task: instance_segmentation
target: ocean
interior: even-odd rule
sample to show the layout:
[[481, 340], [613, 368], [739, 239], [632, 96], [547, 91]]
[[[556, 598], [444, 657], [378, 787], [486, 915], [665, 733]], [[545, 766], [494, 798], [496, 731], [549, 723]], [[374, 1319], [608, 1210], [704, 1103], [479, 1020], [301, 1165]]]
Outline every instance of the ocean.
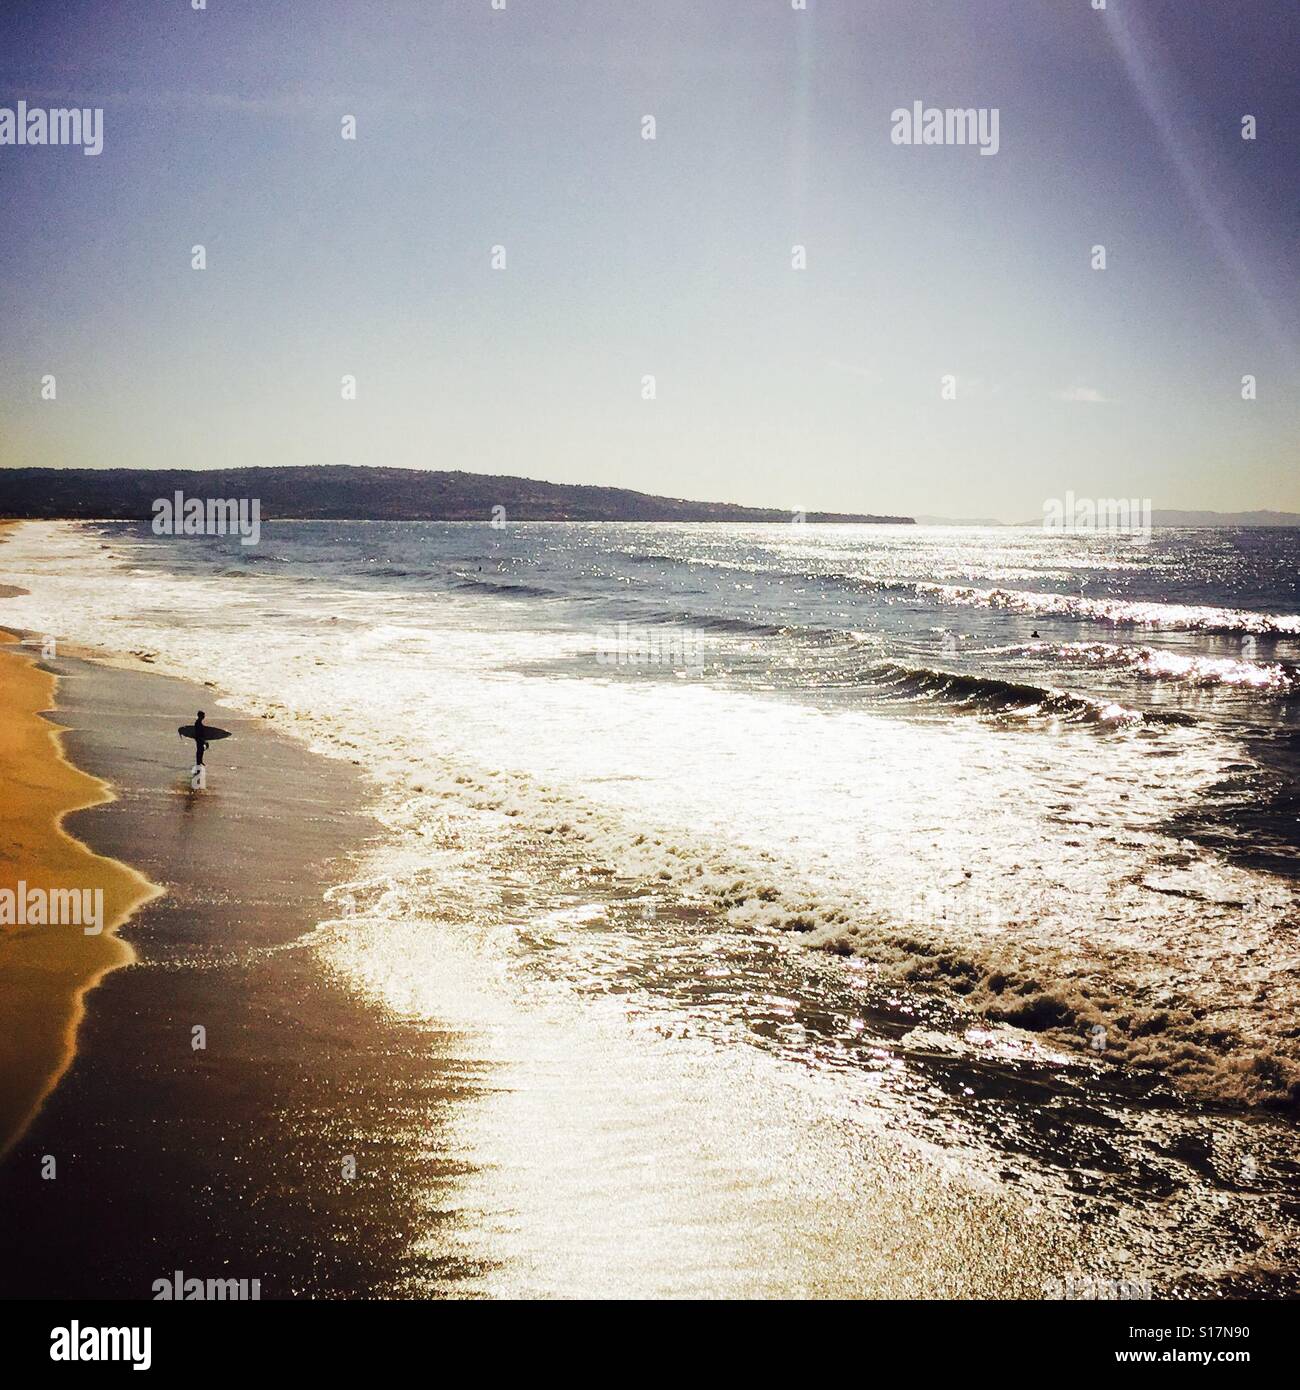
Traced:
[[[706, 1154], [712, 1167], [848, 1193], [862, 1183], [860, 1136], [884, 1132], [1025, 1193], [1026, 1213], [1091, 1206], [1128, 1213], [1114, 1268], [1153, 1270], [1158, 1281], [1270, 1275], [1295, 1240], [1293, 1114], [1300, 1091], [1300, 801], [1300, 531], [1156, 531], [1150, 538], [1003, 527], [267, 522], [257, 547], [229, 538], [155, 537], [147, 525], [27, 523], [0, 550], [2, 577], [31, 593], [4, 601], [4, 622], [212, 683], [227, 705], [365, 769], [374, 786], [375, 842], [331, 893], [309, 945], [323, 969], [397, 1017], [481, 1035], [513, 1083], [490, 1112], [467, 1117], [466, 1149], [494, 1154], [475, 1208], [514, 1212], [499, 1240], [546, 1258], [562, 1289], [635, 1262], [591, 1187], [593, 1170], [610, 1176], [619, 1204], [672, 1200], [678, 1249], [656, 1267], [691, 1268], [691, 1203], [721, 1201], [704, 1176], [691, 1191], [667, 1174], [665, 1154]], [[209, 777], [237, 776], [237, 738], [210, 751]]]

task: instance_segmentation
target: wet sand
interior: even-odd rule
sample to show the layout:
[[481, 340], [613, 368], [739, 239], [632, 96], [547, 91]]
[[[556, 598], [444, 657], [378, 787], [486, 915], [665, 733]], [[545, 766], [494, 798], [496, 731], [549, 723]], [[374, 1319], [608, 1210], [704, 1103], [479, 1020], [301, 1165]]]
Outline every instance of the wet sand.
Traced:
[[[69, 758], [122, 790], [119, 798], [69, 816], [69, 828], [104, 852], [130, 861], [166, 890], [131, 919], [120, 940], [96, 938], [120, 965], [89, 995], [71, 1066], [0, 1167], [0, 1296], [151, 1298], [153, 1281], [183, 1270], [187, 1276], [261, 1279], [261, 1297], [395, 1296], [459, 1277], [461, 1259], [411, 1251], [416, 1230], [428, 1236], [457, 1209], [448, 1194], [460, 1167], [439, 1137], [440, 1118], [484, 1084], [484, 1069], [454, 1035], [391, 1020], [330, 979], [303, 940], [327, 910], [320, 896], [372, 830], [355, 770], [305, 752], [258, 721], [243, 721], [195, 685], [60, 658], [59, 717]], [[188, 749], [173, 731], [199, 707], [237, 736], [210, 748], [207, 790], [190, 790]], [[18, 1034], [31, 1046], [37, 1027], [27, 1018]], [[46, 1155], [57, 1160], [55, 1179], [41, 1176]], [[192, 1047], [195, 1027], [206, 1029], [206, 1049]], [[349, 1155], [355, 1159], [356, 1178], [343, 1176]], [[62, 783], [81, 776], [60, 763]]]
[[0, 1154], [16, 1140], [70, 1063], [85, 996], [108, 972], [133, 960], [131, 948], [113, 934], [132, 910], [159, 890], [126, 864], [94, 853], [64, 828], [65, 814], [111, 799], [106, 784], [71, 765], [61, 753], [59, 726], [41, 716], [55, 703], [56, 677], [37, 665], [34, 648], [0, 630], [0, 780], [6, 791], [0, 803], [0, 889], [14, 894], [14, 906], [33, 889], [44, 896], [68, 891], [102, 893], [102, 920], [33, 923], [15, 909], [13, 921], [0, 923], [0, 1132]]

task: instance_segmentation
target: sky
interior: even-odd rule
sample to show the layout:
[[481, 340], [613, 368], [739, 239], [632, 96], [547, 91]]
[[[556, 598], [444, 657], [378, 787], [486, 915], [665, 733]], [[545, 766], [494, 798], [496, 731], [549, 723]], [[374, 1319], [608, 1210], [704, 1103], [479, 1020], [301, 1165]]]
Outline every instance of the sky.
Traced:
[[[0, 10], [0, 105], [103, 107], [103, 150], [0, 145], [0, 465], [184, 468], [333, 463], [464, 469], [778, 507], [1031, 520], [1051, 497], [1142, 498], [1167, 508], [1300, 510], [1300, 244], [1300, 121], [1294, 79], [1300, 12], [1293, 0], [1105, 0], [806, 0], [503, 0], [444, 1], [158, 0], [8, 0]], [[923, 106], [997, 109], [999, 146], [895, 144], [893, 111]]]

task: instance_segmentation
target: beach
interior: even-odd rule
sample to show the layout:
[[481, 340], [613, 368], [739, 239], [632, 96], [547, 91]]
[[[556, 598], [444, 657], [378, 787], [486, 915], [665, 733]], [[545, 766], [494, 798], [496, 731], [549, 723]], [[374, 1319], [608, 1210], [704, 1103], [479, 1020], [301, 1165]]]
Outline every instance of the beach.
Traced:
[[[0, 1197], [8, 1214], [0, 1239], [0, 1287], [7, 1296], [150, 1298], [154, 1281], [173, 1276], [259, 1278], [261, 1297], [384, 1297], [474, 1290], [491, 1271], [492, 1227], [508, 1210], [466, 1225], [457, 1192], [468, 1170], [456, 1110], [482, 1102], [499, 1082], [481, 1039], [395, 1020], [327, 976], [303, 939], [327, 910], [320, 897], [371, 828], [359, 813], [362, 791], [351, 768], [309, 754], [213, 701], [211, 692], [151, 674], [60, 659], [59, 717], [72, 728], [63, 737], [73, 758], [112, 777], [118, 796], [72, 819], [102, 854], [127, 854], [164, 889], [127, 928], [134, 965], [102, 980], [77, 1036], [77, 1058], [0, 1171]], [[201, 699], [212, 722], [235, 727], [237, 738], [209, 752], [210, 784], [202, 796], [189, 789], [188, 763], [158, 730]], [[41, 1177], [46, 1154], [59, 1160], [56, 1180]], [[191, 1048], [196, 1024], [208, 1031], [204, 1050]], [[355, 1158], [356, 1178], [344, 1177], [347, 1158]]]
[[[84, 779], [32, 807], [10, 873], [35, 883], [61, 812], [98, 879], [114, 871], [138, 890], [127, 920], [87, 942], [121, 967], [44, 978], [32, 1036], [84, 990], [84, 1016], [40, 1071], [43, 1101], [0, 1167], [0, 1286], [8, 1296], [149, 1298], [183, 1278], [258, 1280], [259, 1297], [1271, 1297], [1295, 1292], [1292, 1121], [1259, 1104], [1253, 1054], [1211, 1056], [1199, 1037], [1135, 1033], [1131, 1060], [1107, 1064], [1034, 1001], [1088, 985], [1025, 924], [1038, 993], [1012, 992], [1024, 1025], [991, 1019], [976, 991], [952, 992], [981, 962], [953, 932], [995, 940], [990, 920], [932, 878], [938, 829], [877, 821], [872, 828], [914, 881], [899, 929], [875, 928], [908, 973], [873, 959], [865, 921], [838, 928], [826, 890], [793, 922], [772, 922], [793, 882], [769, 859], [692, 862], [702, 832], [617, 837], [616, 810], [645, 826], [686, 785], [701, 825], [721, 841], [700, 771], [730, 787], [725, 719], [750, 718], [770, 762], [789, 733], [813, 747], [834, 713], [594, 660], [558, 622], [552, 593], [455, 561], [450, 596], [400, 555], [377, 580], [367, 538], [365, 579], [303, 566], [297, 533], [273, 533], [267, 557], [195, 572], [191, 553], [89, 528], [24, 527], [2, 548], [16, 637], [0, 656], [27, 684], [29, 756], [19, 780]], [[1024, 749], [1102, 755], [1137, 793], [1150, 743], [1162, 777], [1190, 745], [1178, 723], [1067, 726], [1044, 737], [1020, 712], [991, 745], [1004, 762]], [[837, 848], [822, 770], [779, 776], [773, 806], [738, 743], [752, 838], [770, 810], [775, 834]], [[927, 703], [924, 723], [838, 715], [865, 778], [869, 734], [918, 751], [960, 739], [997, 791], [982, 721], [937, 724]], [[175, 734], [200, 709], [235, 736], [208, 749], [206, 787], [191, 787], [189, 749]], [[1195, 856], [1183, 840], [1177, 886], [1261, 872]], [[676, 753], [658, 782], [640, 765], [645, 731]], [[1243, 950], [1241, 969], [1280, 989], [1286, 973]], [[54, 657], [36, 661], [35, 631], [67, 633]], [[1129, 810], [1128, 854], [1156, 838]], [[924, 797], [891, 762], [895, 801]], [[885, 896], [891, 862], [877, 856], [868, 887]], [[1157, 946], [1173, 927], [1148, 908], [1143, 923]], [[549, 759], [549, 783], [527, 777], [526, 756]], [[585, 806], [561, 789], [569, 767], [588, 796]], [[1087, 959], [1094, 976], [1110, 963], [1098, 936]], [[1210, 1101], [1197, 1094], [1223, 1075], [1233, 1088]], [[419, 544], [467, 547], [464, 531]]]
[[117, 926], [157, 889], [123, 862], [93, 852], [64, 828], [67, 815], [110, 798], [106, 784], [74, 767], [62, 754], [59, 727], [41, 716], [55, 701], [55, 680], [11, 634], [0, 632], [0, 779], [7, 790], [0, 813], [0, 888], [25, 897], [29, 879], [37, 894], [56, 889], [102, 893], [102, 917], [87, 930], [83, 923], [26, 923], [18, 919], [0, 927], [0, 1013], [6, 1024], [0, 1039], [0, 1154], [9, 1147], [59, 1080], [72, 1058], [85, 995], [109, 972], [132, 961], [134, 953], [116, 935]]
[[[119, 795], [69, 819], [105, 855], [127, 854], [163, 890], [130, 923], [127, 943], [114, 939], [112, 964], [133, 966], [103, 977], [77, 1033], [76, 1059], [0, 1170], [0, 1193], [7, 1216], [0, 1234], [0, 1284], [6, 1296], [151, 1298], [153, 1281], [174, 1276], [260, 1278], [262, 1298], [399, 1294], [410, 1271], [407, 1232], [418, 1207], [455, 1166], [447, 1154], [405, 1142], [413, 1107], [436, 1129], [438, 1110], [478, 1083], [451, 1038], [387, 1025], [316, 971], [300, 940], [315, 925], [333, 865], [367, 833], [355, 776], [223, 711], [203, 688], [71, 659], [56, 661], [65, 746], [78, 763], [110, 775]], [[208, 756], [213, 782], [195, 794], [174, 725], [203, 699], [212, 723], [232, 721], [239, 735]], [[115, 860], [102, 858], [85, 870], [101, 879]], [[45, 1154], [58, 1160], [56, 1179], [41, 1176]], [[193, 1049], [194, 1027], [206, 1029], [205, 1047]], [[347, 1156], [355, 1157], [357, 1177], [343, 1178]]]
[[[374, 1370], [376, 1350], [423, 1351], [447, 1302], [864, 1302], [872, 1353], [969, 1374], [989, 1352], [1092, 1370], [1295, 1360], [1283, 1308], [1300, 1298], [1300, 308], [1298, 4], [741, 3], [186, 4], [5, 6], [0, 133], [0, 707], [0, 1298], [19, 1302], [16, 1365], [105, 1361], [168, 1373]], [[264, 1318], [291, 1324], [264, 1349], [233, 1333]]]
[[[959, 1292], [974, 1285], [1009, 1296], [1034, 1288], [1064, 1241], [972, 1175], [886, 1144], [874, 1156], [889, 1171], [818, 1178], [815, 1220], [800, 1175], [788, 1172], [774, 1185], [734, 1152], [710, 1151], [712, 1129], [741, 1125], [722, 1094], [672, 1099], [676, 1150], [621, 1173], [615, 1150], [602, 1177], [572, 1170], [565, 1146], [592, 1142], [578, 1127], [614, 1121], [601, 1144], [617, 1143], [667, 1101], [661, 1067], [590, 1079], [585, 1096], [551, 1056], [531, 1054], [523, 1071], [497, 1037], [404, 1021], [361, 997], [323, 969], [309, 942], [327, 890], [373, 831], [354, 769], [316, 756], [213, 700], [211, 691], [142, 671], [60, 657], [58, 711], [69, 756], [111, 781], [117, 795], [71, 818], [73, 829], [105, 856], [126, 855], [163, 890], [127, 924], [131, 966], [102, 978], [76, 1034], [76, 1057], [0, 1169], [0, 1291], [8, 1297], [152, 1299], [156, 1281], [184, 1277], [258, 1279], [260, 1298], [598, 1294], [613, 1273], [626, 1293]], [[237, 737], [208, 751], [209, 787], [195, 794], [170, 724], [197, 703]], [[477, 1108], [503, 1125], [522, 1171], [495, 1176], [476, 1172], [465, 1116]], [[744, 1146], [792, 1159], [789, 1135], [750, 1133]], [[1008, 1229], [991, 1244], [980, 1221], [997, 1213]], [[750, 1268], [747, 1253], [756, 1247], [785, 1266]], [[529, 1193], [529, 1168], [541, 1164], [546, 1191]], [[57, 1178], [41, 1175], [46, 1155], [58, 1160]], [[206, 1029], [205, 1047], [193, 1050], [194, 1026]]]

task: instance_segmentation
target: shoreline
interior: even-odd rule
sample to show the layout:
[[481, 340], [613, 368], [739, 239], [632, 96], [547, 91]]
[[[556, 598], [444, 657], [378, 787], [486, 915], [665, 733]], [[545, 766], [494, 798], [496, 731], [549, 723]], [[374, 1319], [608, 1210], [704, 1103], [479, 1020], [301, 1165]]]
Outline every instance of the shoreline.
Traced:
[[[388, 888], [389, 810], [363, 759], [320, 755], [274, 720], [223, 707], [212, 684], [160, 671], [143, 657], [61, 645], [53, 667], [66, 758], [118, 792], [73, 814], [71, 828], [98, 852], [137, 866], [164, 895], [143, 904], [122, 930], [134, 968], [110, 972], [89, 997], [75, 1056], [0, 1173], [0, 1295], [144, 1299], [171, 1277], [258, 1279], [263, 1298], [666, 1296], [1040, 1297], [1073, 1271], [1110, 1281], [1149, 1273], [1154, 1291], [1294, 1294], [1292, 1223], [1271, 1186], [1283, 1170], [1281, 1138], [1253, 1117], [1218, 1117], [1213, 1150], [1203, 1145], [1198, 1115], [1170, 1097], [1132, 1098], [1085, 1076], [975, 1065], [894, 1034], [864, 1003], [846, 1001], [913, 1080], [898, 1092], [874, 1084], [875, 1071], [788, 1067], [778, 1050], [644, 1028], [615, 994], [615, 1010], [555, 1008], [521, 993], [527, 974], [496, 978], [476, 930], [464, 931], [443, 856], [459, 847], [453, 825], [404, 845], [430, 870], [425, 897], [351, 915], [323, 903], [327, 889]], [[513, 870], [528, 838], [482, 867], [509, 891], [480, 901], [466, 921], [543, 932], [554, 909], [589, 908], [600, 893], [557, 871], [541, 887]], [[190, 753], [174, 732], [200, 705], [236, 735], [211, 749], [207, 789], [189, 788]], [[1157, 1207], [1186, 1231], [1175, 1238], [1148, 1221]], [[811, 992], [833, 1027], [842, 996]], [[428, 991], [413, 1010], [384, 981]], [[1258, 1177], [1242, 1183], [1229, 1165], [1245, 1154]], [[1074, 1186], [1097, 1164], [1106, 1186]], [[42, 1180], [45, 1156], [57, 1159], [59, 1182]], [[1136, 1137], [1111, 1143], [1115, 1122]]]
[[[77, 829], [103, 853], [130, 857], [167, 891], [144, 905], [126, 927], [136, 964], [110, 974], [91, 997], [73, 1061], [25, 1135], [0, 1164], [0, 1297], [150, 1299], [159, 1279], [259, 1279], [262, 1299], [655, 1296], [1034, 1296], [1055, 1252], [1088, 1243], [1049, 1227], [971, 1169], [953, 1175], [912, 1145], [860, 1134], [846, 1148], [862, 1161], [832, 1192], [820, 1171], [806, 1170], [788, 1190], [781, 1127], [803, 1102], [782, 1088], [767, 1124], [768, 1178], [749, 1174], [733, 1104], [668, 1056], [614, 1052], [576, 1078], [565, 1061], [578, 1038], [525, 1016], [494, 1019], [486, 1037], [474, 1022], [416, 1021], [362, 995], [316, 949], [323, 893], [343, 880], [377, 833], [362, 770], [310, 752], [266, 723], [224, 710], [212, 691], [161, 673], [111, 667], [60, 654], [57, 665], [69, 757], [118, 788], [118, 798], [80, 811]], [[192, 795], [173, 729], [197, 701], [237, 735], [211, 750], [207, 790]], [[662, 1168], [620, 1168], [652, 1135], [663, 1144]], [[574, 1152], [614, 1162], [595, 1185]], [[1015, 1246], [982, 1240], [989, 1223], [1017, 1231]], [[916, 1204], [926, 1203], [934, 1229], [914, 1226]], [[57, 1181], [42, 1180], [46, 1156], [57, 1159]], [[196, 1024], [207, 1034], [201, 1051], [191, 1045]]]
[[0, 1042], [0, 1158], [18, 1142], [73, 1061], [86, 998], [109, 973], [135, 962], [134, 949], [117, 934], [133, 914], [164, 891], [128, 863], [97, 853], [65, 827], [67, 816], [115, 800], [111, 785], [72, 764], [61, 745], [68, 728], [48, 716], [58, 708], [58, 679], [22, 647], [19, 636], [0, 628], [0, 776], [10, 789], [0, 814], [0, 889], [15, 890], [25, 882], [36, 888], [102, 891], [104, 909], [100, 932], [91, 936], [74, 925], [0, 925], [0, 1012], [7, 1024]]
[[[402, 1297], [435, 1286], [452, 1292], [469, 1270], [485, 1267], [453, 1239], [430, 1251], [413, 1238], [456, 1219], [454, 1184], [471, 1167], [453, 1140], [459, 1107], [486, 1085], [490, 1068], [456, 1032], [397, 1021], [363, 1000], [322, 966], [311, 939], [319, 921], [332, 915], [322, 898], [375, 831], [359, 769], [311, 754], [263, 723], [222, 708], [213, 691], [165, 675], [91, 663], [61, 652], [55, 666], [67, 759], [118, 792], [75, 811], [74, 830], [104, 855], [130, 859], [160, 892], [138, 906], [117, 943], [133, 965], [101, 976], [81, 1019], [76, 1048], [37, 1112], [0, 1162], [0, 1297], [151, 1299], [154, 1282], [173, 1275], [260, 1278], [262, 1298]], [[207, 789], [194, 793], [174, 729], [200, 699], [212, 718], [237, 734], [209, 751]], [[52, 1156], [57, 1182], [42, 1172]]]

